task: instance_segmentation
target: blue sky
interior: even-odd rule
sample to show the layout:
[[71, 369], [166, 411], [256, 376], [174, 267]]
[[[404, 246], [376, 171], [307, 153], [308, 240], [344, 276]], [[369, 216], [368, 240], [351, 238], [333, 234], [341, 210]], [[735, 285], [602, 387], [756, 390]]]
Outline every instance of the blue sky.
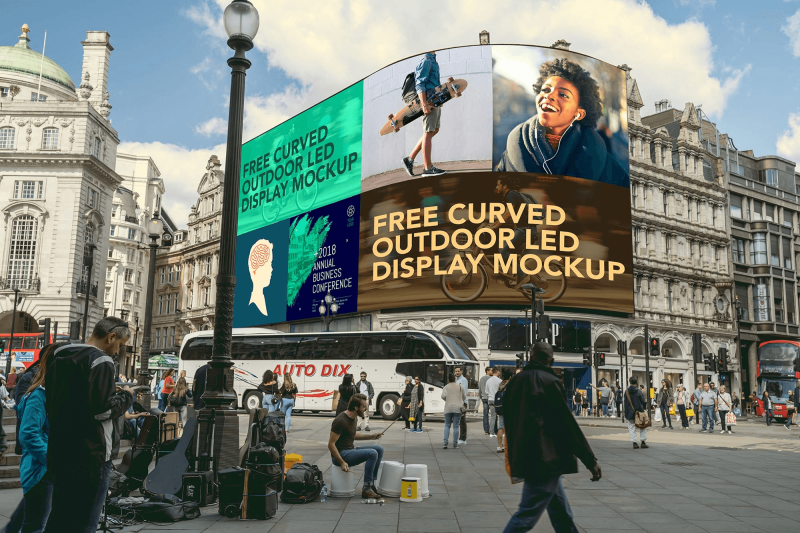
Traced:
[[[753, 149], [757, 155], [777, 154], [800, 160], [800, 1], [663, 0], [646, 3], [633, 0], [564, 0], [560, 2], [497, 0], [490, 4], [480, 0], [408, 0], [405, 12], [435, 7], [438, 19], [435, 33], [421, 25], [397, 28], [398, 12], [390, 3], [366, 0], [299, 0], [283, 3], [254, 0], [262, 16], [255, 49], [248, 54], [254, 66], [248, 71], [245, 140], [393, 61], [428, 49], [476, 43], [479, 30], [490, 30], [493, 42], [523, 42], [547, 45], [562, 37], [573, 43], [571, 48], [615, 64], [627, 63], [638, 82], [646, 105], [642, 113], [651, 114], [654, 102], [666, 97], [680, 110], [688, 100], [702, 105], [721, 130], [730, 134], [739, 149]], [[31, 46], [41, 52], [43, 32], [48, 29], [47, 53], [79, 83], [83, 41], [86, 30], [108, 30], [114, 50], [111, 58], [109, 88], [113, 123], [123, 143], [120, 150], [152, 155], [168, 186], [165, 203], [178, 223], [184, 225], [207, 159], [213, 152], [223, 158], [230, 73], [225, 62], [230, 53], [219, 23], [225, 0], [190, 1], [78, 2], [0, 0], [0, 45], [14, 45], [23, 23], [30, 25]]]

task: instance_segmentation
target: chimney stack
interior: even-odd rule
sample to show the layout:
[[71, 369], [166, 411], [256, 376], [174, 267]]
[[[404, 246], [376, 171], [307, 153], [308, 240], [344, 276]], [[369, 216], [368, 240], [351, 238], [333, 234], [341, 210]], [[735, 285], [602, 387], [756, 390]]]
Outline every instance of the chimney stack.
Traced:
[[102, 31], [87, 31], [87, 39], [81, 43], [84, 50], [82, 72], [89, 73], [93, 88], [89, 100], [99, 112], [107, 94], [108, 75], [110, 52], [114, 50], [110, 43], [110, 36], [108, 32]]

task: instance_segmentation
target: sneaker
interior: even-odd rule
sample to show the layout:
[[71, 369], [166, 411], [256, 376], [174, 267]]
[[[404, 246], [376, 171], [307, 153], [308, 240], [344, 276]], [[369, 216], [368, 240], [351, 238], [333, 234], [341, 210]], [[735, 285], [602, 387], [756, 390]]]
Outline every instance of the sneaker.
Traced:
[[439, 169], [434, 166], [432, 166], [428, 169], [423, 169], [422, 177], [429, 177], [442, 175], [446, 173], [446, 171]]
[[649, 448], [649, 447], [644, 440], [643, 442], [642, 440], [640, 448], [641, 447], [643, 449]]
[[729, 435], [730, 434], [733, 434], [732, 430], [728, 430]]
[[725, 430], [721, 430], [720, 432], [721, 434], [725, 433]]
[[791, 426], [785, 426], [787, 425], [783, 426], [788, 430], [792, 429], [789, 427]]
[[458, 443], [458, 445], [464, 445], [468, 442], [465, 440], [459, 440]]
[[504, 447], [498, 446], [496, 449], [496, 450], [498, 453], [502, 453], [504, 451]]
[[496, 436], [497, 435], [493, 434], [490, 433], [489, 437], [492, 438], [496, 438]]
[[414, 160], [407, 156], [403, 158], [402, 162], [406, 171], [407, 172], [409, 176], [414, 176], [413, 167], [414, 164]]
[[443, 446], [443, 449], [448, 449], [448, 445], [446, 442]]
[[459, 448], [458, 444], [454, 444], [453, 447], [453, 449], [457, 449]]
[[422, 429], [417, 429], [416, 431], [417, 433], [421, 433], [423, 432]]
[[702, 429], [698, 432], [707, 432], [707, 431], [706, 429]]
[[375, 499], [379, 498], [379, 494], [376, 493], [371, 487], [367, 486], [362, 489], [362, 495], [361, 497], [365, 499], [369, 499], [373, 498]]
[[640, 447], [638, 443], [634, 442], [633, 445], [633, 449], [639, 449]]
[[371, 431], [368, 425], [367, 427], [366, 425], [365, 430], [366, 432], [370, 432]]

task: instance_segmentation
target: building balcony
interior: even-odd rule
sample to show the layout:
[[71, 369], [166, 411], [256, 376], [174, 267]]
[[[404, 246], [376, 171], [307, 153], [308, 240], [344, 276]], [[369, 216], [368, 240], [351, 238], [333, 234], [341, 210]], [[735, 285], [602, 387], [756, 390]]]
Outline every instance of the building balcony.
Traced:
[[88, 289], [90, 296], [96, 298], [98, 294], [98, 284], [96, 283], [91, 287], [89, 283], [82, 281], [76, 282], [76, 292], [81, 295], [85, 295]]
[[39, 293], [41, 289], [41, 281], [38, 277], [38, 274], [33, 276], [20, 278], [4, 278], [0, 277], [0, 291], [13, 291], [15, 288], [22, 292]]
[[126, 215], [123, 220], [126, 222], [137, 224], [139, 223], [139, 219], [138, 218], [134, 216], [130, 216]]

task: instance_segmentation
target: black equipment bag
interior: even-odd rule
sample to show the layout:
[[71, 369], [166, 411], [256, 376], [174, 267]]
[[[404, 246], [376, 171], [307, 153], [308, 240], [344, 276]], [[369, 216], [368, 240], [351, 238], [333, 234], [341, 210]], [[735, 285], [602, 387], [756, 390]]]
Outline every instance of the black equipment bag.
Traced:
[[241, 506], [244, 490], [244, 483], [246, 470], [240, 467], [235, 467], [230, 469], [222, 470], [218, 471], [218, 513], [229, 518], [234, 518], [240, 516], [241, 510]]
[[274, 447], [265, 445], [264, 443], [259, 443], [258, 445], [249, 449], [247, 462], [263, 465], [270, 464], [279, 464], [281, 460], [281, 454], [279, 450]]
[[273, 411], [266, 416], [262, 421], [260, 427], [260, 441], [269, 446], [276, 448], [279, 452], [283, 452], [286, 443], [285, 414], [279, 411]]
[[123, 516], [130, 519], [132, 514], [135, 521], [144, 521], [162, 523], [169, 523], [198, 518], [201, 514], [198, 504], [194, 502], [185, 502], [173, 496], [166, 497], [152, 497], [148, 500], [141, 503], [132, 505], [120, 502], [120, 498], [112, 498], [106, 507], [107, 514], [111, 516]]
[[214, 475], [213, 471], [207, 471], [203, 472], [192, 472], [183, 474], [182, 479], [182, 483], [181, 498], [185, 501], [192, 501], [197, 503], [202, 507], [215, 503], [217, 498], [216, 487], [214, 483]]
[[284, 455], [272, 446], [268, 446], [263, 443], [259, 443], [258, 445], [249, 449], [246, 462], [246, 468], [266, 476], [266, 483], [269, 488], [279, 492], [282, 490], [284, 477], [283, 462]]
[[417, 98], [416, 90], [415, 85], [415, 72], [410, 72], [406, 77], [403, 82], [401, 91], [402, 93], [402, 97], [405, 103], [410, 104]]
[[263, 475], [256, 471], [247, 470], [245, 476], [245, 481], [244, 490], [241, 508], [241, 519], [250, 519], [265, 520], [274, 517], [278, 509], [278, 492], [268, 486], [268, 477]]
[[316, 465], [305, 463], [299, 463], [294, 465], [286, 474], [281, 500], [286, 503], [308, 503], [314, 501], [319, 495], [321, 491], [323, 483], [323, 478], [322, 473]]

